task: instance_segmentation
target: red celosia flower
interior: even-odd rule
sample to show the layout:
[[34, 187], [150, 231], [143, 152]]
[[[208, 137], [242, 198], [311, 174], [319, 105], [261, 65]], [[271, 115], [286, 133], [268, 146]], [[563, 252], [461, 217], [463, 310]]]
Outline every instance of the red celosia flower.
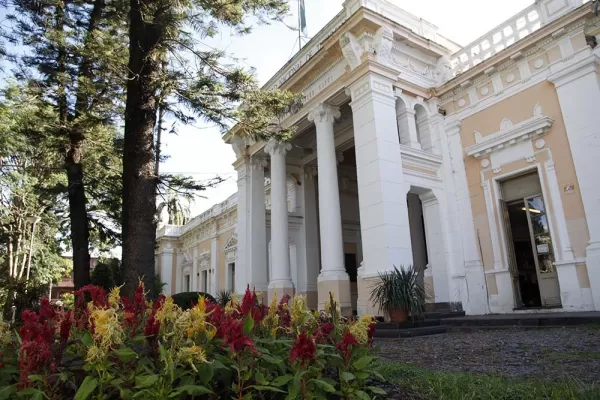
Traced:
[[238, 320], [230, 316], [226, 316], [221, 319], [221, 324], [219, 328], [225, 341], [225, 345], [229, 346], [233, 353], [237, 353], [242, 351], [247, 348], [254, 352], [256, 351], [254, 344], [250, 337], [245, 335], [243, 332], [243, 326], [244, 322], [242, 320]]
[[73, 324], [72, 316], [72, 312], [69, 310], [64, 314], [60, 324], [60, 338], [61, 348], [65, 346], [68, 340], [70, 333], [71, 328]]
[[369, 326], [367, 333], [368, 335], [369, 346], [372, 347], [373, 345], [375, 329], [376, 329], [375, 326], [376, 325], [373, 321]]
[[248, 284], [246, 290], [240, 306], [240, 313], [244, 316], [248, 315], [252, 310], [256, 304], [257, 299], [256, 294], [253, 290], [251, 293], [250, 288]]
[[41, 301], [41, 305], [39, 313], [40, 318], [51, 319], [55, 318], [55, 311], [50, 303], [47, 298], [43, 297]]
[[161, 294], [153, 306], [150, 316], [147, 321], [146, 325], [144, 329], [144, 335], [148, 337], [157, 335], [160, 329], [160, 322], [156, 318], [156, 313], [163, 305], [165, 300], [165, 296]]
[[19, 363], [21, 387], [27, 387], [29, 384], [29, 375], [47, 372], [56, 373], [56, 365], [52, 350], [55, 339], [55, 321], [49, 318], [50, 316], [55, 317], [56, 315], [49, 304], [43, 301], [42, 306], [41, 316], [30, 310], [25, 310], [22, 314], [23, 325], [20, 329], [20, 333], [22, 341], [19, 352]]
[[337, 350], [341, 352], [344, 359], [344, 361], [346, 364], [351, 355], [352, 350], [352, 346], [358, 343], [352, 334], [353, 333], [347, 332], [344, 336], [342, 342], [338, 343], [337, 347], [336, 345]]
[[93, 285], [87, 285], [72, 293], [78, 297], [78, 302], [85, 304], [85, 293], [89, 293], [91, 297], [93, 303], [96, 307], [100, 308], [104, 308], [108, 307], [108, 303], [106, 294], [105, 290], [101, 287]]
[[321, 323], [317, 329], [315, 336], [315, 340], [319, 343], [323, 343], [326, 342], [334, 328], [334, 324], [327, 322], [321, 322]]
[[134, 292], [133, 303], [128, 297], [121, 297], [124, 311], [124, 320], [125, 326], [131, 329], [131, 335], [135, 336], [135, 330], [142, 321], [144, 315], [147, 308], [143, 285], [140, 283]]
[[295, 344], [292, 346], [290, 354], [290, 361], [301, 360], [303, 363], [315, 359], [316, 355], [316, 345], [313, 339], [305, 333], [300, 333], [297, 337]]

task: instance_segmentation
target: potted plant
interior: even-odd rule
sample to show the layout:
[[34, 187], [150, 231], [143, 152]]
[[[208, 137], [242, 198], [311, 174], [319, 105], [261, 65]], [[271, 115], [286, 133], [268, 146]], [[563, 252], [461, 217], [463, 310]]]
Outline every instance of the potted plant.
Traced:
[[425, 289], [418, 279], [418, 272], [412, 267], [406, 268], [402, 267], [399, 269], [394, 266], [394, 270], [379, 273], [380, 280], [371, 292], [370, 298], [373, 303], [378, 305], [380, 310], [388, 314], [392, 322], [405, 322], [409, 316], [414, 317], [421, 315], [425, 297]]

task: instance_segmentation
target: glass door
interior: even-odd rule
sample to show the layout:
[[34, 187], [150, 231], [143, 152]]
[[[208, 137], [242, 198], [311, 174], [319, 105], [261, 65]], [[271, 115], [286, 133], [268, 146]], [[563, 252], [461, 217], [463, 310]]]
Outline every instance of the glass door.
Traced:
[[559, 283], [554, 263], [553, 247], [549, 229], [548, 218], [543, 198], [541, 195], [529, 197], [524, 199], [524, 209], [527, 213], [533, 253], [537, 271], [541, 298], [543, 306], [561, 306]]

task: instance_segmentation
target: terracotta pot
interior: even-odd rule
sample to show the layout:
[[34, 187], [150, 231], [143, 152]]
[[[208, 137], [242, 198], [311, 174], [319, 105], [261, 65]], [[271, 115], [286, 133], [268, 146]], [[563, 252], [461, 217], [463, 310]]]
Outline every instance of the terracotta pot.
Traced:
[[391, 322], [395, 322], [399, 323], [408, 321], [407, 320], [407, 313], [402, 309], [395, 309], [391, 312], [390, 316]]

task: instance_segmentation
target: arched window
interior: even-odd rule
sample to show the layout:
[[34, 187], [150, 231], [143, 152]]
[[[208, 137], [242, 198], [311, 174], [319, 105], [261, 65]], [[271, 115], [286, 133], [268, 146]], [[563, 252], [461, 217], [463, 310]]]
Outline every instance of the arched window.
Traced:
[[415, 119], [417, 135], [417, 139], [420, 145], [422, 150], [430, 152], [434, 151], [431, 128], [429, 119], [428, 114], [424, 106], [420, 104], [416, 104], [414, 110], [415, 108]]

